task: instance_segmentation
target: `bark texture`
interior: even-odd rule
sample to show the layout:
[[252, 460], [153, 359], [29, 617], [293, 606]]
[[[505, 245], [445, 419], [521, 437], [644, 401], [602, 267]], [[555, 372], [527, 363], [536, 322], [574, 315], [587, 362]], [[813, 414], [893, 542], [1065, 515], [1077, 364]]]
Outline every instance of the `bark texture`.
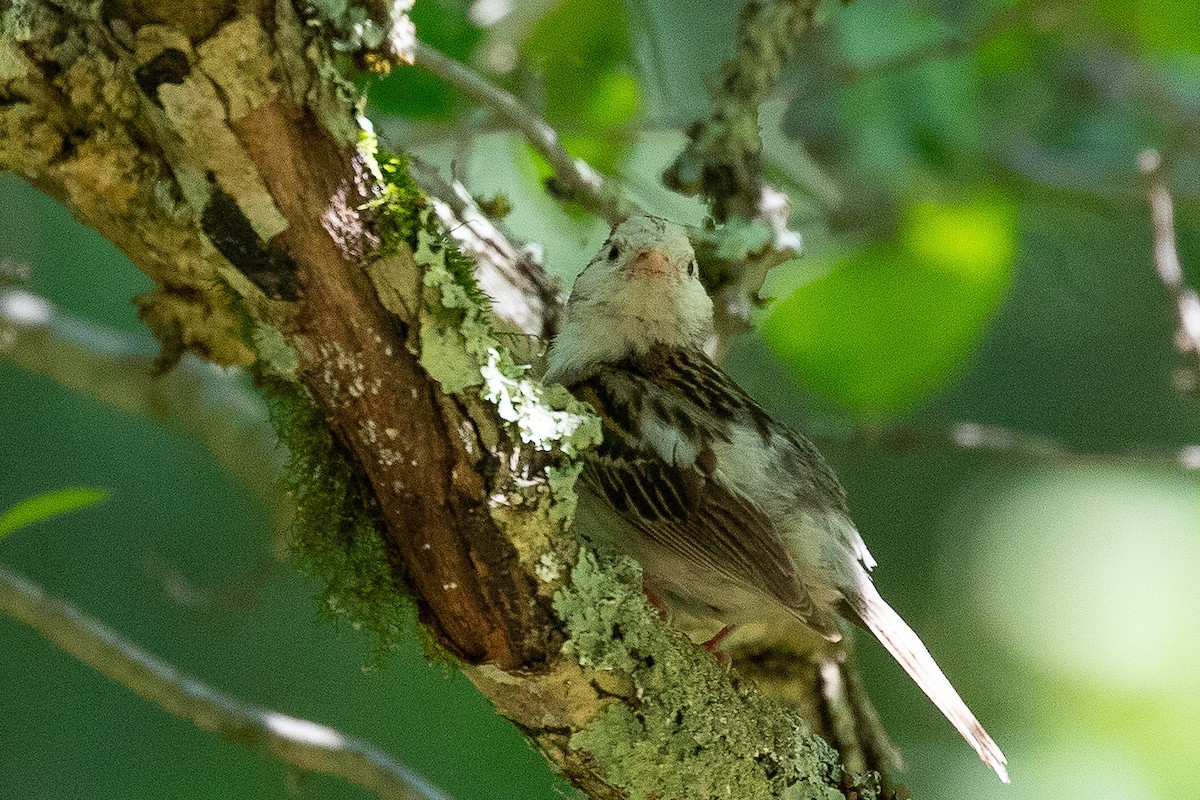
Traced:
[[[596, 426], [568, 395], [529, 382], [493, 336], [474, 281], [499, 300], [494, 311], [505, 326], [542, 334], [554, 309], [554, 294], [531, 262], [479, 263], [473, 279], [439, 227], [433, 206], [399, 168], [386, 179], [335, 53], [352, 53], [360, 64], [383, 65], [412, 41], [401, 3], [353, 3], [336, 15], [290, 0], [51, 2], [0, 2], [0, 167], [28, 179], [118, 246], [157, 286], [138, 300], [141, 317], [163, 344], [162, 369], [189, 351], [218, 364], [245, 366], [308, 403], [330, 442], [327, 453], [359, 488], [360, 511], [381, 534], [386, 561], [383, 603], [411, 596], [435, 643], [453, 655], [497, 708], [533, 737], [569, 780], [593, 797], [842, 797], [845, 782], [834, 753], [799, 716], [778, 707], [664, 626], [642, 596], [637, 565], [582, 550], [569, 529], [578, 452], [596, 437]], [[79, 280], [104, 280], [81, 265]], [[328, 463], [309, 463], [315, 472], [337, 471]]]

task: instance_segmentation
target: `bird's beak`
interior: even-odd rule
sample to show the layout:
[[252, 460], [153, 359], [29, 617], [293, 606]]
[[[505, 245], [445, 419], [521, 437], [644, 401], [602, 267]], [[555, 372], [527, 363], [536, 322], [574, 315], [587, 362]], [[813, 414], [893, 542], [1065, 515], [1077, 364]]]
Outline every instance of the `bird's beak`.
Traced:
[[629, 262], [630, 273], [635, 276], [664, 276], [669, 273], [670, 265], [668, 255], [661, 249], [651, 247], [639, 250]]

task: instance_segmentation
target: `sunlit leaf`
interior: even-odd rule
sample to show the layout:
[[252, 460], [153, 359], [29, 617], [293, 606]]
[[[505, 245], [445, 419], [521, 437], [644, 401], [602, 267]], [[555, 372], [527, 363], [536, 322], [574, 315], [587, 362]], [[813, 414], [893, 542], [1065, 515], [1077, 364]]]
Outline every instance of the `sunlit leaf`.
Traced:
[[19, 502], [0, 515], [0, 538], [16, 530], [47, 519], [103, 502], [109, 497], [108, 490], [92, 488], [76, 487], [46, 492]]
[[897, 242], [873, 245], [832, 265], [828, 272], [777, 305], [761, 329], [769, 345], [801, 381], [862, 416], [877, 417], [905, 411], [945, 384], [970, 354], [1004, 296], [1011, 278], [1016, 236], [1014, 208], [1003, 199], [987, 199], [968, 204], [917, 203], [908, 210]]

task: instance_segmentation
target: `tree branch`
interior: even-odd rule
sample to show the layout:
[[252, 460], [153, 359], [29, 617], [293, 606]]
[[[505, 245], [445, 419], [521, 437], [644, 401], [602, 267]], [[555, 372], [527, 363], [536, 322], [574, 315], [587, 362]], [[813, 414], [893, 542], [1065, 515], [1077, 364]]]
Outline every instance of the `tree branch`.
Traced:
[[[366, 594], [383, 633], [403, 596], [410, 595], [434, 641], [459, 659], [475, 684], [541, 746], [568, 779], [595, 797], [825, 797], [841, 782], [835, 754], [803, 722], [737, 681], [660, 620], [642, 595], [640, 571], [631, 561], [593, 557], [569, 531], [579, 452], [596, 440], [598, 425], [564, 390], [543, 390], [512, 362], [493, 333], [469, 264], [451, 248], [419, 189], [395, 162], [379, 163], [371, 137], [353, 114], [354, 90], [338, 74], [339, 54], [377, 50], [380, 37], [364, 40], [363, 7], [229, 0], [222, 12], [198, 21], [194, 2], [151, 0], [130, 17], [124, 5], [30, 0], [0, 41], [0, 167], [18, 172], [111, 240], [158, 285], [141, 303], [142, 315], [172, 357], [189, 351], [223, 364], [245, 364], [291, 412], [277, 417], [291, 448], [308, 560]], [[367, 16], [378, 31], [404, 30], [393, 18], [403, 4], [369, 2]]]
[[797, 37], [810, 27], [817, 4], [811, 0], [750, 0], [741, 11], [735, 53], [721, 65], [708, 84], [712, 107], [709, 117], [694, 123], [688, 131], [690, 143], [663, 177], [667, 185], [686, 194], [703, 194], [710, 202], [714, 218], [720, 222], [733, 218], [758, 219], [763, 201], [762, 144], [758, 122], [758, 108], [767, 98], [794, 48]]
[[20, 289], [0, 287], [0, 355], [24, 369], [122, 411], [147, 417], [207, 447], [225, 472], [249, 486], [269, 512], [278, 532], [288, 528], [294, 505], [283, 496], [279, 480], [286, 453], [279, 445], [260, 397], [244, 385], [244, 376], [187, 355], [174, 369], [160, 374], [154, 339], [139, 339], [65, 314], [44, 298]]
[[1175, 343], [1180, 352], [1191, 355], [1195, 362], [1190, 383], [1193, 389], [1200, 380], [1200, 295], [1186, 283], [1182, 265], [1178, 255], [1174, 225], [1173, 203], [1166, 184], [1160, 154], [1153, 150], [1146, 150], [1139, 155], [1138, 166], [1146, 182], [1146, 193], [1150, 210], [1153, 239], [1153, 262], [1160, 281], [1173, 298], [1178, 319], [1178, 326]]
[[1050, 437], [991, 424], [964, 421], [952, 423], [945, 428], [919, 428], [895, 427], [878, 430], [857, 428], [847, 432], [845, 436], [813, 436], [818, 440], [836, 438], [852, 444], [863, 444], [894, 451], [933, 445], [946, 445], [963, 449], [1002, 454], [1035, 464], [1062, 462], [1067, 463], [1101, 463], [1106, 462], [1172, 468], [1187, 471], [1200, 470], [1200, 445], [1186, 445], [1178, 448], [1134, 447], [1106, 452], [1079, 450]]
[[758, 108], [768, 97], [800, 35], [810, 27], [817, 5], [816, 0], [749, 0], [740, 14], [735, 52], [710, 79], [711, 112], [707, 118], [697, 121], [688, 129], [689, 144], [663, 176], [664, 183], [680, 192], [704, 195], [717, 222], [726, 224], [722, 245], [701, 245], [700, 262], [706, 273], [706, 284], [714, 296], [718, 339], [711, 349], [718, 358], [722, 357], [733, 335], [749, 328], [750, 315], [768, 271], [799, 254], [802, 238], [789, 228], [790, 202], [784, 193], [764, 183]]
[[0, 612], [36, 630], [63, 651], [169, 713], [187, 720], [197, 727], [247, 747], [264, 750], [298, 769], [332, 775], [363, 787], [389, 800], [450, 800], [449, 796], [385, 753], [367, 743], [320, 724], [242, 702], [203, 683], [159, 659], [75, 607], [46, 593], [41, 587], [0, 564]]
[[553, 168], [558, 180], [567, 190], [568, 196], [592, 212], [614, 223], [631, 212], [631, 207], [601, 174], [583, 160], [571, 156], [562, 146], [557, 132], [512, 94], [500, 88], [466, 65], [444, 55], [423, 41], [418, 41], [414, 51], [415, 63], [462, 90], [492, 110], [523, 135], [530, 144]]

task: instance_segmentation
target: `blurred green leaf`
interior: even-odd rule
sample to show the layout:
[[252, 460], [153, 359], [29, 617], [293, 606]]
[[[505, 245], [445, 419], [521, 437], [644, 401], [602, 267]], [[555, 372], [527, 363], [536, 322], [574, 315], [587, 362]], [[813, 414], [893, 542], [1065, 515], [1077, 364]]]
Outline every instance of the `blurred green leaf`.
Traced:
[[47, 519], [103, 502], [109, 497], [108, 490], [92, 488], [76, 487], [46, 492], [19, 502], [0, 515], [0, 538], [16, 530]]
[[1200, 55], [1200, 0], [1137, 0], [1131, 3], [1112, 0], [1093, 0], [1093, 7], [1100, 18], [1118, 31], [1130, 31], [1149, 54], [1164, 55], [1183, 52]]
[[980, 45], [975, 54], [975, 61], [982, 75], [1002, 75], [1018, 73], [1031, 67], [1035, 43], [1033, 37], [1026, 28], [1014, 28], [998, 34]]
[[861, 169], [896, 193], [906, 193], [919, 173], [947, 174], [963, 166], [976, 156], [980, 140], [978, 80], [974, 70], [963, 68], [963, 59], [926, 62], [894, 76], [890, 74], [868, 77], [848, 86], [840, 98], [840, 117], [849, 155]]
[[970, 353], [1003, 298], [1011, 279], [1016, 239], [1015, 208], [1004, 198], [989, 197], [965, 204], [916, 203], [907, 210], [896, 242], [876, 244], [833, 264], [827, 273], [779, 304], [763, 324], [762, 333], [768, 344], [802, 381], [860, 415], [870, 417], [892, 415], [912, 407], [945, 383]]
[[590, 95], [586, 99], [584, 110], [584, 117], [590, 124], [605, 127], [626, 126], [640, 109], [640, 90], [635, 78], [625, 65], [619, 64], [612, 69], [599, 76]]
[[[641, 107], [640, 90], [630, 68], [630, 47], [627, 12], [623, 0], [564, 0], [542, 18], [522, 45], [521, 52], [525, 60], [537, 69], [545, 90], [545, 119], [561, 133], [564, 146], [574, 155], [585, 159], [602, 172], [613, 173], [633, 140], [634, 129], [632, 125]], [[547, 168], [539, 168], [544, 178]]]

